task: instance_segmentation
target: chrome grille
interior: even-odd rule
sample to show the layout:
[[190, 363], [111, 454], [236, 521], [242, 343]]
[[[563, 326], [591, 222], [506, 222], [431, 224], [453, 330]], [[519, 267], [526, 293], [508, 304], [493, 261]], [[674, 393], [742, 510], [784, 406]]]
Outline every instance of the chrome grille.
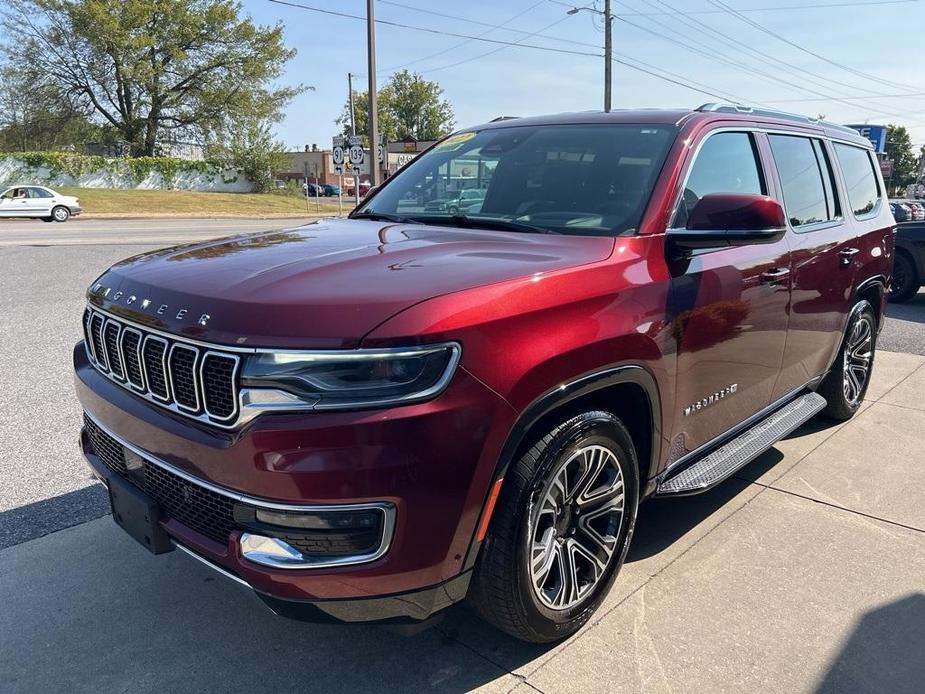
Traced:
[[88, 307], [83, 322], [87, 355], [94, 367], [112, 380], [144, 398], [165, 408], [201, 421], [226, 426], [233, 423], [238, 413], [238, 383], [239, 355], [203, 348], [179, 338], [163, 337]]

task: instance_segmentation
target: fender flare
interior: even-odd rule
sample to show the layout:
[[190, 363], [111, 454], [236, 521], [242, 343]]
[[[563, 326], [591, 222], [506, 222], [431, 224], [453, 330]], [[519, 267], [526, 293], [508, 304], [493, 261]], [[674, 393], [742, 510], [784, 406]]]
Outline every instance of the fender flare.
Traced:
[[485, 516], [493, 511], [493, 504], [489, 504], [489, 498], [498, 481], [503, 479], [517, 452], [533, 426], [549, 413], [582, 397], [612, 386], [623, 384], [634, 384], [642, 389], [648, 401], [650, 422], [651, 448], [646, 470], [640, 460], [640, 481], [643, 485], [656, 474], [660, 457], [661, 431], [661, 403], [657, 384], [653, 375], [644, 367], [638, 364], [619, 364], [592, 372], [547, 391], [532, 402], [523, 410], [514, 424], [503, 446], [485, 496], [469, 546], [464, 564], [463, 571], [469, 570], [474, 566], [481, 543], [478, 539], [479, 528], [486, 522]]

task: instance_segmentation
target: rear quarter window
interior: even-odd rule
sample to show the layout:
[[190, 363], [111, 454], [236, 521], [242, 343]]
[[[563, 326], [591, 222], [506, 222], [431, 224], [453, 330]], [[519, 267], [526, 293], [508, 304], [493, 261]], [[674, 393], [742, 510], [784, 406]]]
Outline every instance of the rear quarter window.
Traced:
[[835, 143], [834, 147], [839, 164], [843, 174], [849, 205], [856, 216], [861, 216], [871, 213], [876, 207], [880, 198], [880, 190], [871, 155], [869, 150], [839, 143]]

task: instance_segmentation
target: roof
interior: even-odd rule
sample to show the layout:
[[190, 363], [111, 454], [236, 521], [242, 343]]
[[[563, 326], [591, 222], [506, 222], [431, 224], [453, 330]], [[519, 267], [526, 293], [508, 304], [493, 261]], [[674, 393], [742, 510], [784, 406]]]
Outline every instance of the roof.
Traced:
[[870, 148], [871, 144], [856, 131], [846, 126], [813, 118], [808, 116], [767, 109], [761, 109], [729, 104], [705, 104], [695, 109], [621, 109], [608, 112], [598, 111], [573, 112], [520, 118], [514, 117], [505, 117], [465, 130], [477, 130], [535, 125], [614, 123], [664, 125], [682, 125], [696, 122], [737, 121], [794, 127], [799, 126], [828, 136], [851, 141]]

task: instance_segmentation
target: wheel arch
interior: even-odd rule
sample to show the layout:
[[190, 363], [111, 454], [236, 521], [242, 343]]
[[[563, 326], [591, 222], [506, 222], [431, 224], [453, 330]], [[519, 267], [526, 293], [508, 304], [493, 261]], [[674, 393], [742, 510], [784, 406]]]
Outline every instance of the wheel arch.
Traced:
[[662, 426], [661, 402], [655, 377], [640, 364], [620, 364], [590, 373], [554, 388], [538, 397], [525, 408], [516, 421], [502, 449], [484, 501], [465, 561], [464, 570], [472, 569], [481, 543], [478, 538], [480, 527], [489, 522], [494, 505], [490, 498], [511, 464], [533, 441], [532, 433], [578, 412], [593, 409], [605, 410], [620, 418], [629, 431], [636, 449], [640, 481], [640, 498], [646, 495], [649, 480], [653, 479], [657, 472], [661, 450]]
[[887, 280], [884, 275], [876, 275], [859, 283], [855, 291], [854, 302], [864, 299], [868, 300], [874, 308], [877, 317], [878, 329], [882, 327], [884, 314]]

